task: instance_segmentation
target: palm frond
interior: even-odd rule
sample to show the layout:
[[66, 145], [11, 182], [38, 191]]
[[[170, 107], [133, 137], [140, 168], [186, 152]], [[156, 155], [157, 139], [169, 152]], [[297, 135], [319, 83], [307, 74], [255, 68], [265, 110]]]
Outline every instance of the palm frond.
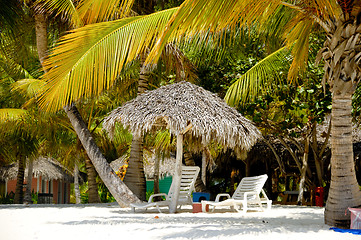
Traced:
[[81, 18], [83, 19], [86, 24], [90, 24], [98, 22], [107, 21], [113, 19], [119, 19], [129, 15], [132, 6], [135, 0], [82, 0], [78, 6], [78, 10]]
[[12, 84], [12, 90], [14, 91], [18, 91], [29, 97], [35, 97], [40, 90], [45, 86], [46, 82], [42, 80], [36, 79], [22, 79]]
[[27, 115], [28, 112], [26, 110], [22, 109], [7, 108], [3, 108], [1, 109], [0, 110], [0, 121], [3, 122], [18, 120], [24, 116]]
[[145, 64], [150, 65], [154, 64], [158, 59], [162, 50], [168, 41], [173, 41], [172, 37], [177, 38], [180, 36], [192, 36], [203, 32], [204, 34], [224, 31], [224, 29], [233, 29], [237, 24], [239, 26], [252, 24], [256, 21], [271, 16], [276, 11], [280, 4], [280, 2], [275, 0], [260, 1], [248, 0], [241, 1], [237, 0], [225, 0], [221, 1], [217, 0], [202, 0], [196, 1], [186, 0], [181, 6], [168, 24], [166, 30], [161, 34], [160, 38], [146, 60]]
[[231, 85], [226, 94], [225, 100], [229, 105], [233, 106], [237, 105], [241, 102], [243, 103], [251, 99], [257, 95], [261, 91], [267, 91], [270, 87], [272, 81], [280, 81], [279, 76], [281, 71], [287, 71], [289, 58], [286, 54], [290, 51], [285, 47], [283, 47], [268, 56], [259, 62], [239, 78], [236, 82]]
[[98, 94], [112, 86], [114, 82], [124, 67], [133, 60], [148, 47], [153, 45], [156, 35], [163, 31], [164, 27], [176, 9], [171, 9], [146, 16], [139, 16], [108, 22], [89, 25], [75, 30], [61, 38], [59, 44], [53, 51], [45, 63], [45, 67], [49, 70], [44, 77], [47, 82], [40, 100], [40, 106], [45, 109], [55, 111], [72, 102], [83, 97], [89, 97]]
[[288, 77], [291, 81], [295, 81], [299, 73], [305, 71], [306, 63], [308, 58], [309, 46], [309, 37], [313, 27], [313, 20], [307, 17], [303, 13], [299, 13], [297, 17], [295, 17], [295, 21], [291, 21], [290, 27], [290, 31], [286, 33], [287, 45], [290, 49], [292, 47], [293, 62], [292, 62], [289, 73], [288, 72]]
[[79, 27], [83, 25], [83, 22], [79, 15], [79, 14], [73, 0], [36, 0], [35, 5], [39, 7], [40, 5], [40, 9], [44, 10], [45, 9], [50, 12], [55, 14], [55, 16], [59, 16], [64, 19], [65, 19], [69, 22], [71, 22], [74, 27]]

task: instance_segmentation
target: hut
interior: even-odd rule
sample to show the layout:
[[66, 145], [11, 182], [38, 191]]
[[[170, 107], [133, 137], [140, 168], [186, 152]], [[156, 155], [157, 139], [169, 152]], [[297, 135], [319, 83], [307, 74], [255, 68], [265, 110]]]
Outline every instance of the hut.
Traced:
[[[183, 136], [189, 137], [205, 146], [213, 142], [216, 142], [226, 147], [237, 149], [241, 151], [248, 151], [257, 141], [261, 137], [261, 133], [252, 123], [233, 108], [229, 106], [220, 98], [216, 95], [200, 87], [185, 81], [161, 87], [153, 91], [149, 91], [126, 103], [122, 106], [114, 110], [104, 119], [103, 126], [111, 135], [113, 133], [116, 122], [120, 122], [130, 130], [135, 135], [140, 136], [145, 133], [160, 128], [164, 128], [169, 129], [170, 133], [177, 136], [177, 150], [174, 180], [177, 184], [176, 189], [179, 189], [180, 181], [183, 147]], [[170, 212], [175, 212], [177, 204], [177, 197], [176, 195], [170, 207]]]
[[[38, 203], [46, 203], [65, 204], [70, 202], [70, 185], [73, 180], [73, 178], [70, 171], [66, 170], [65, 167], [55, 160], [51, 158], [45, 157], [40, 157], [33, 162], [32, 191], [33, 192], [38, 194]], [[13, 164], [6, 166], [0, 168], [0, 184], [2, 185], [0, 195], [10, 194], [14, 194], [15, 192], [17, 178], [18, 164], [14, 162]], [[29, 175], [28, 174], [28, 167], [26, 167], [25, 172], [25, 176]]]

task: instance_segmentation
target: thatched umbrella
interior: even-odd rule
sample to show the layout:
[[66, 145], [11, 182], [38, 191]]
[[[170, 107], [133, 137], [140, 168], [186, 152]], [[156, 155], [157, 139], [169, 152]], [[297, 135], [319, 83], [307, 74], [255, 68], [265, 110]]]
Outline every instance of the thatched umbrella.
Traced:
[[[177, 151], [174, 181], [178, 182], [176, 189], [179, 189], [180, 183], [182, 155], [183, 149], [183, 135], [187, 133], [194, 137], [201, 139], [202, 144], [206, 145], [214, 141], [231, 148], [237, 148], [248, 151], [257, 141], [261, 137], [261, 133], [252, 123], [233, 108], [229, 106], [220, 98], [216, 95], [200, 87], [184, 81], [179, 83], [161, 87], [153, 91], [149, 91], [126, 103], [122, 106], [112, 111], [104, 120], [103, 126], [111, 135], [114, 131], [115, 123], [119, 121], [130, 130], [134, 134], [140, 136], [144, 133], [158, 127], [166, 127], [173, 134], [177, 136]], [[170, 207], [170, 212], [175, 212], [177, 204], [177, 196], [176, 195]]]
[[[45, 157], [40, 157], [33, 161], [33, 173], [35, 178], [42, 176], [43, 179], [48, 180], [63, 180], [71, 182], [73, 179], [72, 174], [63, 167], [60, 163], [56, 161], [51, 158]], [[0, 168], [0, 179], [3, 180], [17, 179], [18, 163], [13, 163], [13, 164]], [[25, 170], [25, 175], [27, 175], [28, 167]]]

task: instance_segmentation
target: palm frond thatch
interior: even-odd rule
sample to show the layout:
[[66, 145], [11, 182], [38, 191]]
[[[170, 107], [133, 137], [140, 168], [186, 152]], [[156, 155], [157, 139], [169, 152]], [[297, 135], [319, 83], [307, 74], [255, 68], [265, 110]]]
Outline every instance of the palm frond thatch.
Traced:
[[[63, 180], [71, 182], [73, 178], [70, 171], [67, 171], [61, 164], [54, 160], [50, 158], [44, 157], [40, 157], [33, 162], [33, 174], [35, 178], [42, 176], [42, 179], [47, 180]], [[13, 164], [0, 168], [0, 180], [10, 180], [17, 179], [18, 163], [13, 163]], [[26, 176], [28, 170], [26, 167], [25, 172]]]
[[128, 102], [122, 106], [112, 111], [104, 120], [103, 126], [111, 135], [114, 130], [115, 123], [119, 121], [125, 126], [128, 127], [133, 134], [140, 135], [151, 130], [155, 127], [161, 125], [169, 129], [172, 134], [178, 135], [188, 126], [192, 126], [188, 133], [194, 136], [202, 139], [202, 144], [206, 145], [214, 141], [231, 148], [237, 147], [248, 151], [262, 135], [252, 123], [233, 108], [229, 106], [220, 98], [216, 95], [200, 87], [184, 81], [182, 82], [162, 87], [155, 90], [147, 92]]

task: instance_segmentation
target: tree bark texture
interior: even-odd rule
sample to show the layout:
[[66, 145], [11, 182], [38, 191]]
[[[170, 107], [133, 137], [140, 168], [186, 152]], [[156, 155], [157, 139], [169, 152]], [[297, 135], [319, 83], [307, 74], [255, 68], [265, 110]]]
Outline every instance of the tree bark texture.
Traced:
[[206, 176], [207, 170], [206, 172], [207, 166], [207, 152], [206, 154], [207, 149], [205, 147], [202, 151], [202, 160], [201, 175], [201, 179], [203, 183], [204, 186], [206, 186]]
[[[159, 158], [155, 158], [154, 173], [154, 194], [156, 194], [160, 193], [159, 182], [159, 172], [160, 164], [160, 160]], [[164, 157], [162, 157], [163, 159], [164, 161]], [[162, 154], [163, 156], [165, 155], [163, 154]]]
[[[324, 76], [323, 81], [328, 82], [332, 92], [331, 153], [331, 180], [329, 192], [325, 210], [325, 223], [332, 226], [343, 228], [349, 228], [350, 219], [348, 207], [357, 207], [361, 205], [361, 192], [356, 178], [352, 142], [352, 119], [351, 115], [352, 105], [352, 96], [361, 78], [360, 64], [359, 60], [361, 44], [360, 23], [359, 15], [361, 10], [355, 6], [355, 10], [351, 14], [344, 12], [344, 16], [337, 21], [329, 22], [330, 26], [324, 46], [318, 53], [317, 60], [324, 58]], [[352, 0], [348, 7], [352, 8]]]
[[25, 170], [25, 162], [23, 158], [21, 156], [18, 161], [18, 167], [17, 180], [15, 194], [14, 198], [14, 202], [15, 204], [19, 204], [23, 203], [23, 189]]
[[101, 201], [98, 192], [98, 185], [96, 181], [97, 174], [93, 165], [89, 158], [86, 158], [85, 161], [88, 179], [88, 202], [91, 203], [100, 203]]
[[47, 55], [48, 42], [47, 39], [47, 24], [46, 17], [44, 14], [40, 13], [36, 13], [34, 17], [35, 22], [36, 40], [38, 55], [40, 61], [42, 66], [44, 66], [43, 63]]
[[129, 160], [129, 166], [125, 175], [124, 182], [135, 195], [141, 200], [146, 201], [146, 183], [143, 164], [143, 142], [141, 137], [134, 135], [132, 142], [130, 155]]
[[75, 164], [74, 169], [74, 190], [76, 202], [76, 204], [80, 204], [81, 202], [81, 197], [79, 185], [79, 169], [77, 164]]
[[127, 206], [133, 202], [140, 202], [139, 198], [131, 192], [129, 188], [119, 178], [106, 160], [98, 146], [96, 144], [92, 136], [80, 114], [76, 107], [73, 105], [69, 106], [65, 106], [64, 109], [82, 144], [94, 166], [100, 177], [120, 206]]
[[32, 191], [31, 193], [32, 186], [33, 168], [33, 161], [29, 159], [27, 160], [28, 164], [28, 173], [26, 179], [26, 189], [24, 197], [24, 203], [30, 204], [34, 203], [32, 201]]
[[[127, 172], [125, 176], [124, 181], [134, 194], [141, 200], [146, 201], [146, 181], [144, 172], [143, 159], [143, 140], [142, 136], [137, 136], [133, 135], [132, 143], [131, 146], [131, 150], [128, 165]], [[138, 95], [143, 93], [147, 90], [148, 86], [148, 76], [145, 71], [146, 70], [141, 69], [139, 76], [138, 85], [138, 89], [137, 93]], [[145, 60], [145, 57], [143, 54], [141, 57], [141, 67]]]
[[332, 104], [332, 116], [331, 139], [332, 154], [331, 159], [331, 182], [325, 212], [325, 223], [332, 226], [344, 228], [348, 228], [350, 224], [350, 217], [349, 213], [346, 215], [348, 207], [357, 207], [361, 205], [361, 194], [356, 177], [355, 170], [352, 143], [352, 119], [351, 115], [352, 105], [351, 106], [352, 99], [350, 94], [348, 94], [343, 96], [334, 94]]
[[[316, 129], [317, 123], [314, 123], [312, 126], [312, 132], [311, 130], [312, 138], [312, 144], [313, 154], [315, 162], [317, 176], [318, 182], [318, 186], [322, 186], [323, 182], [323, 163], [321, 158], [323, 154], [319, 154], [318, 149], [317, 138], [317, 134]], [[326, 142], [328, 139], [329, 138], [326, 138]], [[321, 151], [323, 151], [322, 148]]]
[[301, 177], [299, 187], [299, 191], [298, 200], [297, 198], [298, 205], [302, 205], [303, 199], [304, 188], [305, 188], [306, 173], [308, 165], [309, 146], [310, 139], [309, 139], [308, 135], [305, 140], [304, 152], [302, 162]]

